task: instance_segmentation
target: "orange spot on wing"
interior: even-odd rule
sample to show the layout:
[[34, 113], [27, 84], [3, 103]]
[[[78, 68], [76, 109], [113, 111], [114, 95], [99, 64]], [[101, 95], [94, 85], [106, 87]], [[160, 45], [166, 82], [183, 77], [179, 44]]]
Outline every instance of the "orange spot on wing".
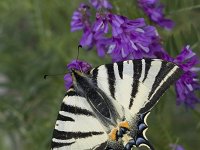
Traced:
[[116, 135], [118, 131], [117, 128], [113, 128], [109, 134], [110, 139], [114, 141], [116, 140]]
[[120, 127], [121, 127], [125, 128], [130, 129], [129, 123], [126, 121], [122, 121], [124, 122], [121, 122], [117, 125]]

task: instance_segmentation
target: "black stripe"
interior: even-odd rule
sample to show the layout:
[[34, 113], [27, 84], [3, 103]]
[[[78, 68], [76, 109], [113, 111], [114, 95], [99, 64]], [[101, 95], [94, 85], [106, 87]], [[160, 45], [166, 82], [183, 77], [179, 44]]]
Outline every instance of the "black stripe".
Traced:
[[157, 75], [153, 84], [151, 91], [148, 96], [149, 100], [150, 98], [155, 91], [158, 86], [159, 86], [161, 82], [170, 71], [171, 70], [176, 66], [174, 64], [170, 62], [162, 61], [161, 67], [160, 70]]
[[58, 114], [57, 120], [64, 121], [74, 121], [72, 122], [76, 121], [72, 118], [67, 116], [64, 116], [60, 114]]
[[93, 113], [92, 112], [85, 109], [80, 108], [76, 106], [67, 105], [64, 103], [62, 103], [61, 107], [61, 111], [63, 111], [71, 113], [80, 115], [84, 115], [93, 116]]
[[117, 62], [119, 75], [122, 80], [123, 78], [123, 62]]
[[76, 142], [66, 143], [61, 143], [53, 142], [52, 140], [51, 147], [52, 148], [59, 148], [60, 147], [72, 145], [72, 144]]
[[97, 86], [97, 80], [98, 72], [98, 68], [95, 68], [92, 72], [92, 76], [94, 84]]
[[133, 62], [133, 71], [134, 69], [133, 78], [132, 89], [130, 102], [129, 107], [130, 110], [133, 104], [134, 99], [138, 91], [139, 82], [140, 76], [141, 78], [142, 66], [142, 61], [140, 60], [135, 60], [131, 61]]
[[77, 139], [78, 138], [83, 138], [90, 137], [94, 135], [101, 135], [105, 133], [103, 132], [94, 132], [96, 131], [88, 132], [70, 132], [60, 131], [56, 129], [54, 129], [53, 134], [53, 138], [64, 140], [72, 139], [73, 138]]
[[183, 72], [180, 68], [176, 68], [178, 69], [168, 78], [158, 90], [154, 95], [155, 96], [153, 96], [151, 101], [157, 101], [164, 93], [170, 86], [172, 84], [177, 80], [179, 79], [179, 78], [183, 73]]
[[177, 80], [178, 80], [183, 73], [183, 69], [182, 71], [180, 68], [176, 68], [178, 69], [168, 78], [158, 90], [152, 98], [145, 106], [145, 107], [141, 109], [139, 113], [143, 113], [150, 110], [156, 103], [165, 92], [170, 86], [172, 84]]
[[87, 94], [87, 99], [92, 107], [94, 112], [94, 114], [98, 115], [100, 112], [100, 115], [101, 113], [100, 118], [103, 116], [107, 118], [111, 119], [110, 109], [111, 109], [106, 101], [110, 101], [109, 100], [105, 94], [101, 93], [102, 92], [98, 90], [100, 89], [91, 89]]
[[151, 66], [152, 59], [145, 59], [145, 74], [144, 78], [142, 82], [144, 82], [146, 80], [149, 70]]
[[115, 99], [115, 82], [116, 80], [114, 72], [113, 64], [109, 64], [105, 65], [105, 66], [107, 70], [108, 77], [109, 89], [112, 97]]

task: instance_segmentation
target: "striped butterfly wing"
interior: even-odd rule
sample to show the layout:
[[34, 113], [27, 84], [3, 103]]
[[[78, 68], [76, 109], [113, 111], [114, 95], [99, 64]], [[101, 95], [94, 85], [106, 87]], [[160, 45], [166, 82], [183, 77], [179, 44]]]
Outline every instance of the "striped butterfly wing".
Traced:
[[110, 98], [110, 100], [116, 101], [125, 108], [130, 111], [132, 118], [138, 118], [136, 119], [124, 118], [133, 125], [131, 128], [131, 135], [132, 139], [125, 145], [126, 149], [130, 149], [131, 146], [139, 147], [143, 145], [148, 147], [149, 149], [154, 150], [154, 149], [146, 137], [145, 133], [148, 127], [146, 123], [146, 119], [149, 113], [149, 112], [163, 94], [169, 87], [170, 85], [180, 77], [183, 72], [178, 66], [170, 62], [168, 62], [158, 59], [140, 59], [136, 60], [130, 60], [111, 64], [103, 65], [93, 69], [90, 73], [94, 83]]
[[99, 122], [94, 115], [92, 110], [90, 106], [85, 98], [78, 95], [74, 90], [69, 90], [71, 91], [68, 91], [61, 105], [61, 108], [58, 114], [58, 115], [54, 131], [53, 130], [53, 135], [51, 147], [52, 150], [91, 150], [89, 149], [101, 150], [105, 148], [107, 144], [108, 136]]
[[156, 104], [159, 99], [172, 83], [178, 79], [182, 73], [182, 70], [178, 66], [173, 63], [165, 61], [158, 59], [139, 59], [137, 60], [131, 60], [119, 62], [111, 64], [103, 65], [93, 69], [90, 73], [92, 77], [95, 84], [102, 90], [106, 93], [108, 97], [117, 101], [124, 107], [129, 109], [133, 115], [140, 114], [144, 113], [148, 111]]

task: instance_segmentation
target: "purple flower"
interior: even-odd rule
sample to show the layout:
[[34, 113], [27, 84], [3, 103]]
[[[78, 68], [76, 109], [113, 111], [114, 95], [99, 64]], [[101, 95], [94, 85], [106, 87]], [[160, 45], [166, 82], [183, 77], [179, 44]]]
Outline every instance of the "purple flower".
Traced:
[[71, 73], [70, 75], [69, 73], [65, 75], [64, 78], [64, 82], [66, 90], [68, 90], [72, 87], [73, 83]]
[[197, 54], [193, 53], [189, 46], [186, 46], [182, 51], [174, 60], [174, 62], [182, 68], [185, 72], [181, 78], [176, 82], [176, 91], [178, 100], [178, 104], [184, 103], [189, 106], [193, 108], [195, 104], [200, 102], [200, 99], [197, 98], [195, 94], [196, 89], [197, 90], [200, 90], [200, 84], [198, 83], [198, 79], [197, 72], [200, 71], [200, 68], [195, 67], [198, 63], [199, 65], [199, 60], [196, 55]]
[[97, 9], [104, 8], [108, 9], [112, 9], [112, 5], [107, 1], [109, 0], [89, 0], [90, 3]]
[[111, 42], [110, 38], [105, 37], [104, 31], [103, 33], [102, 31], [96, 32], [90, 30], [92, 29], [89, 29], [84, 32], [82, 37], [80, 43], [83, 47], [88, 47], [90, 49], [95, 46], [96, 46], [97, 51], [99, 56], [102, 57], [104, 56], [107, 51], [108, 47], [109, 46]]
[[88, 5], [82, 3], [82, 5], [81, 3], [79, 7], [73, 14], [71, 24], [71, 30], [72, 32], [77, 30], [81, 30], [87, 28], [91, 27], [90, 26], [89, 17], [90, 17], [89, 6], [86, 6]]
[[[163, 49], [160, 43], [160, 39], [154, 26], [147, 26], [143, 18], [139, 18], [134, 20], [130, 20], [124, 16], [116, 15], [106, 11], [96, 13], [96, 21], [92, 25], [89, 21], [90, 14], [86, 13], [88, 10], [83, 3], [79, 9], [79, 15], [74, 15], [71, 25], [72, 27], [72, 31], [76, 30], [81, 29], [83, 30], [83, 34], [80, 43], [83, 47], [87, 47], [89, 49], [96, 47], [99, 56], [102, 57], [107, 53], [111, 55], [113, 61], [118, 61], [137, 58], [150, 57], [154, 57], [154, 51], [162, 51]], [[110, 37], [109, 31], [113, 33]], [[89, 15], [83, 15], [83, 11], [84, 13]]]
[[150, 19], [151, 20], [160, 26], [165, 28], [169, 30], [173, 28], [174, 26], [174, 22], [172, 20], [168, 19], [166, 19], [163, 12], [164, 6], [161, 4], [160, 4], [159, 0], [138, 0], [138, 4], [139, 6], [145, 13]]
[[94, 22], [93, 31], [97, 32], [101, 31], [105, 33], [108, 33], [109, 27], [109, 22], [110, 18], [109, 17], [109, 13], [106, 12], [102, 13], [98, 13], [97, 11], [96, 16], [96, 21]]
[[79, 8], [73, 13], [71, 24], [71, 30], [72, 32], [78, 30], [83, 30], [83, 34], [81, 40], [80, 39], [80, 43], [82, 46], [86, 46], [90, 48], [92, 47], [93, 39], [92, 25], [89, 20], [90, 17], [89, 6], [88, 6], [85, 4], [80, 4]]
[[105, 36], [105, 33], [107, 33], [109, 29], [108, 26], [109, 22], [107, 21], [109, 20], [108, 13], [101, 13], [103, 14], [97, 13], [96, 16], [96, 20], [93, 24], [91, 28], [87, 28], [83, 31], [83, 35], [81, 39], [80, 44], [84, 47], [88, 47], [90, 49], [95, 46], [96, 46], [97, 51], [99, 56], [101, 57], [104, 56], [107, 51], [108, 47], [110, 44], [111, 39]]
[[89, 71], [91, 69], [91, 65], [88, 63], [83, 61], [77, 60], [72, 60], [67, 66], [68, 69], [73, 69], [81, 71], [85, 73]]
[[94, 35], [94, 45], [95, 45], [99, 56], [102, 57], [106, 54], [109, 47], [111, 43], [111, 39], [104, 36], [106, 35], [102, 32], [96, 32]]
[[112, 42], [108, 52], [111, 56], [114, 62], [115, 61], [119, 61], [123, 60], [132, 59], [142, 58], [146, 56], [151, 57], [153, 56], [153, 49], [149, 49], [152, 47], [160, 47], [159, 38], [157, 34], [156, 29], [152, 26], [147, 26], [143, 18], [139, 18], [134, 20], [130, 20], [126, 17], [113, 14], [110, 14], [110, 19], [109, 21], [111, 25], [112, 29]]
[[174, 144], [170, 144], [170, 146], [172, 149], [173, 150], [186, 150], [180, 145]]
[[195, 95], [195, 91], [200, 90], [200, 85], [198, 81], [198, 79], [197, 72], [200, 71], [200, 68], [196, 67], [195, 67], [198, 63], [199, 65], [199, 60], [196, 55], [189, 47], [190, 46], [185, 46], [187, 47], [184, 47], [181, 53], [175, 58], [170, 57], [167, 53], [162, 53], [156, 54], [158, 57], [168, 61], [174, 62], [175, 63], [184, 70], [184, 74], [181, 77], [176, 83], [175, 86], [177, 97], [177, 104], [185, 104], [185, 105], [193, 108], [195, 105], [195, 104], [200, 102], [200, 99]]
[[93, 32], [91, 28], [86, 28], [83, 32], [83, 33], [82, 37], [80, 41], [80, 45], [82, 45], [84, 47], [92, 48], [93, 46], [93, 40], [94, 36]]
[[[72, 60], [71, 63], [70, 62], [67, 66], [67, 69], [70, 69], [68, 70], [73, 69], [78, 70], [84, 73], [86, 73], [92, 68], [90, 64], [86, 62], [78, 60]], [[67, 90], [71, 87], [73, 83], [72, 78], [70, 73], [68, 73], [64, 76], [65, 86]]]

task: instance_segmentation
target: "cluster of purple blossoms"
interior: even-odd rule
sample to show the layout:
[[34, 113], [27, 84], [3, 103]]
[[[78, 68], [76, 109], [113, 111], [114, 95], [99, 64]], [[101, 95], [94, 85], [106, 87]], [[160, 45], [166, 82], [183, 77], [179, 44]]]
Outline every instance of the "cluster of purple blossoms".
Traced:
[[86, 5], [82, 3], [81, 5], [80, 3], [80, 7], [73, 13], [71, 24], [71, 30], [72, 32], [78, 30], [87, 30], [85, 29], [90, 28], [90, 25], [89, 18], [91, 14], [90, 13], [88, 10], [89, 10], [89, 6]]
[[[108, 52], [111, 56], [114, 62], [115, 61], [120, 61], [130, 59], [137, 59], [142, 58], [146, 56], [150, 57], [154, 57], [153, 56], [154, 51], [161, 51], [160, 39], [155, 28], [156, 27], [146, 25], [144, 20], [143, 18], [139, 18], [134, 20], [130, 20], [126, 17], [113, 14], [110, 14], [110, 19], [109, 21], [112, 27], [112, 33], [111, 44], [109, 48]], [[151, 48], [155, 46], [155, 47], [158, 47], [154, 49]]]
[[[79, 43], [84, 47], [88, 47], [90, 49], [95, 46], [96, 46], [98, 54], [101, 57], [108, 53], [112, 57], [113, 61], [128, 60], [126, 59], [141, 58], [145, 56], [153, 57], [153, 51], [163, 51], [160, 43], [160, 39], [154, 26], [150, 26], [145, 24], [144, 18], [139, 18], [134, 20], [130, 20], [126, 17], [110, 13], [110, 12], [106, 11], [99, 13], [98, 11], [96, 14], [96, 21], [93, 23], [89, 23], [89, 9], [85, 9], [87, 5], [81, 4], [77, 11], [74, 14], [72, 18], [71, 27], [72, 31], [79, 29], [83, 29], [83, 35]], [[109, 31], [112, 32], [112, 36], [109, 36]], [[77, 29], [77, 24], [81, 26]]]
[[183, 104], [181, 103], [187, 104], [185, 105], [193, 108], [195, 105], [195, 104], [200, 102], [200, 99], [195, 95], [195, 91], [200, 90], [200, 84], [199, 84], [197, 72], [200, 71], [200, 68], [196, 67], [195, 66], [199, 64], [199, 59], [194, 52], [193, 53], [189, 46], [187, 46], [183, 48], [181, 52], [177, 57], [173, 58], [165, 52], [166, 53], [160, 52], [159, 52], [156, 54], [158, 58], [164, 59], [164, 60], [173, 62], [177, 64], [178, 66], [184, 70], [184, 73], [179, 80], [175, 83], [175, 87], [177, 96], [177, 104]]
[[[196, 103], [199, 103], [200, 101], [195, 94], [196, 90], [200, 90], [200, 85], [197, 78], [197, 71], [200, 71], [200, 68], [195, 67], [199, 62], [197, 57], [187, 45], [182, 51], [176, 58], [172, 58], [164, 49], [160, 41], [160, 37], [155, 27], [147, 25], [146, 24], [143, 18], [131, 20], [126, 17], [111, 13], [109, 10], [113, 6], [106, 0], [88, 0], [97, 10], [96, 14], [96, 18], [94, 22], [91, 21], [91, 16], [89, 6], [85, 4], [81, 4], [79, 8], [75, 11], [72, 17], [71, 26], [71, 31], [82, 30], [83, 34], [80, 43], [83, 47], [87, 47], [89, 49], [96, 47], [98, 55], [102, 57], [106, 54], [110, 55], [113, 61], [113, 62], [126, 60], [131, 59], [138, 59], [146, 57], [149, 58], [159, 58], [176, 63], [180, 67], [185, 71], [181, 78], [177, 81], [175, 85], [177, 96], [177, 104], [182, 104], [183, 102], [187, 106], [194, 107]], [[139, 0], [139, 6], [147, 13], [151, 20], [168, 29], [172, 28], [174, 24], [171, 20], [165, 18], [163, 12], [163, 6], [156, 0]], [[76, 69], [80, 70], [79, 66], [89, 68], [88, 64], [78, 61], [73, 61], [68, 67], [69, 69], [74, 67]], [[69, 74], [65, 76], [66, 85], [67, 89], [72, 85], [72, 81]]]
[[173, 28], [174, 26], [174, 22], [172, 20], [165, 18], [165, 16], [163, 12], [164, 6], [161, 4], [160, 4], [159, 0], [138, 0], [138, 4], [139, 6], [150, 19], [152, 21], [162, 27], [164, 27], [164, 28], [169, 30]]
[[176, 87], [177, 99], [178, 104], [184, 103], [188, 106], [193, 107], [195, 106], [195, 104], [200, 102], [200, 99], [197, 98], [195, 94], [195, 91], [200, 90], [200, 84], [199, 84], [197, 72], [200, 71], [200, 68], [196, 67], [195, 67], [198, 63], [199, 65], [199, 58], [195, 55], [197, 54], [193, 53], [189, 46], [186, 46], [182, 51], [174, 60], [174, 62], [182, 68], [185, 72], [181, 78], [177, 81], [175, 87]]
[[108, 40], [105, 36], [104, 38], [104, 34], [101, 30], [97, 32], [95, 32], [95, 29], [98, 28], [96, 24], [92, 24], [90, 21], [90, 17], [89, 6], [85, 4], [81, 4], [79, 8], [74, 13], [72, 17], [71, 26], [71, 31], [82, 30], [83, 30], [83, 34], [81, 40], [80, 39], [80, 44], [84, 47], [88, 47], [86, 48], [90, 49], [96, 45], [99, 56], [104, 56], [104, 51], [106, 44], [108, 41]]

